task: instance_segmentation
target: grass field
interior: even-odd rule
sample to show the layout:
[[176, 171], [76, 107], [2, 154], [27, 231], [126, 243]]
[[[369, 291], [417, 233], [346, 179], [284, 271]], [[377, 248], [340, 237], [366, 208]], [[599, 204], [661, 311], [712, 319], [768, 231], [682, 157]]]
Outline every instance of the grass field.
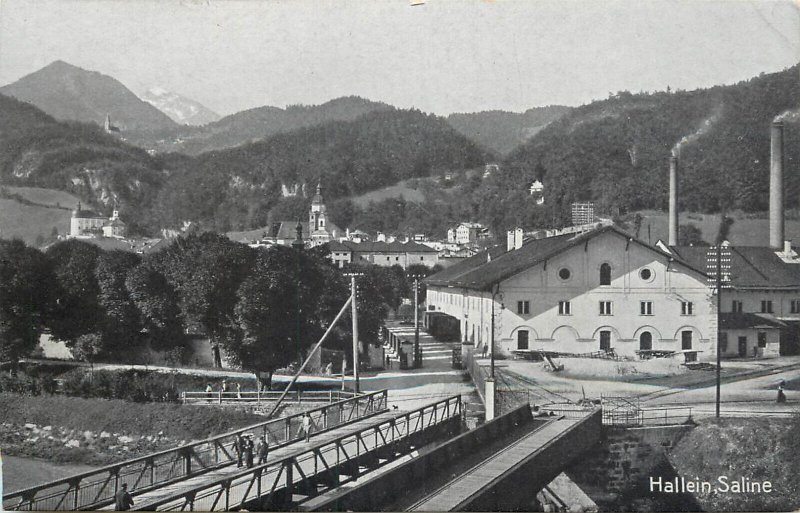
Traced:
[[25, 187], [3, 186], [10, 194], [17, 194], [29, 201], [37, 204], [68, 209], [74, 209], [80, 199], [66, 192], [57, 190], [33, 187]]
[[352, 198], [353, 203], [361, 208], [367, 206], [370, 201], [374, 202], [378, 202], [388, 198], [397, 198], [402, 197], [409, 201], [417, 202], [421, 202], [425, 199], [423, 194], [420, 190], [410, 187], [407, 180], [390, 186], [363, 194]]
[[66, 464], [56, 464], [40, 459], [3, 455], [3, 489], [4, 493], [12, 492], [21, 489], [28, 488], [37, 484], [45, 483], [75, 474], [92, 470], [96, 467], [84, 465]]
[[[763, 246], [768, 244], [769, 223], [765, 213], [763, 218], [753, 219], [746, 218], [740, 214], [728, 214], [735, 220], [729, 231], [729, 240], [733, 245], [748, 246]], [[646, 210], [639, 212], [643, 217], [639, 238], [644, 241], [654, 244], [659, 240], [666, 242], [668, 238], [668, 213], [661, 211]], [[720, 214], [699, 214], [686, 212], [679, 215], [679, 225], [690, 224], [694, 225], [701, 230], [703, 239], [707, 242], [714, 242], [718, 232], [720, 221]], [[785, 238], [800, 246], [800, 220], [785, 219]], [[635, 213], [630, 215], [628, 219], [632, 219]]]
[[71, 214], [69, 210], [39, 206], [25, 205], [11, 199], [0, 198], [0, 238], [19, 238], [30, 244], [35, 244], [36, 240], [39, 235], [45, 238], [49, 237], [55, 227], [61, 235], [69, 232]]

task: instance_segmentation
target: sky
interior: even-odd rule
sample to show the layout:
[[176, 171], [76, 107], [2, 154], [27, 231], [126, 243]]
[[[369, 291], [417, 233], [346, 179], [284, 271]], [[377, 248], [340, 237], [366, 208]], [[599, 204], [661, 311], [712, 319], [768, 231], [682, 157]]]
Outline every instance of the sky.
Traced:
[[579, 105], [625, 90], [633, 92], [671, 89], [691, 89], [735, 82], [800, 63], [800, 4], [785, 0], [593, 0], [426, 0], [419, 6], [408, 0], [47, 0], [0, 0], [0, 85], [8, 84], [58, 59], [115, 77], [138, 95], [155, 85], [196, 100], [222, 115], [263, 105], [318, 104], [339, 96], [354, 95], [443, 115], [497, 109], [516, 111], [552, 104]]

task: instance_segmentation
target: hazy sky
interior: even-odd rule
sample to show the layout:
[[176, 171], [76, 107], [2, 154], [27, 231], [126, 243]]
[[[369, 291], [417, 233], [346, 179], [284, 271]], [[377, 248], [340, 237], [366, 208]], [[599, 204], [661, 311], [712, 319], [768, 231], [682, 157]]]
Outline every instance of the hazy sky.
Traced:
[[155, 85], [192, 97], [221, 114], [262, 105], [313, 104], [344, 95], [356, 95], [439, 114], [493, 109], [520, 110], [548, 104], [577, 105], [608, 96], [608, 92], [694, 88], [733, 82], [796, 64], [800, 59], [800, 13], [792, 1], [686, 0], [576, 1], [556, 0], [427, 0], [424, 5], [412, 6], [409, 0], [242, 0], [216, 1], [60, 0], [56, 1], [0, 0], [0, 86], [58, 60], [114, 76], [137, 94]]

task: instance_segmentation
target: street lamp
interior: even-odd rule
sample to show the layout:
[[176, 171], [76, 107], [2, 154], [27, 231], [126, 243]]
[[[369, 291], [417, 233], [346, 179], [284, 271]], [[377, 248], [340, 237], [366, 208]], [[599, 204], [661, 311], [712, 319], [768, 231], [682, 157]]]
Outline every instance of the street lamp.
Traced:
[[417, 368], [422, 367], [422, 361], [419, 344], [419, 301], [418, 297], [419, 287], [419, 279], [427, 277], [423, 274], [412, 273], [408, 276], [414, 279], [414, 326], [415, 330], [414, 341], [414, 367]]

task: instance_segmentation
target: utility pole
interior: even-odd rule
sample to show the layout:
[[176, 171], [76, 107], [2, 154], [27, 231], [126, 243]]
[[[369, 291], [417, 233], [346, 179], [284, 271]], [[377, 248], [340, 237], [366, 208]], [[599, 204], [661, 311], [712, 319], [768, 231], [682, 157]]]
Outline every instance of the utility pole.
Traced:
[[352, 310], [352, 336], [353, 364], [354, 386], [354, 390], [356, 393], [360, 393], [359, 369], [359, 355], [358, 332], [357, 301], [356, 277], [361, 275], [358, 273], [347, 273], [345, 274], [351, 278], [351, 294], [352, 300], [351, 304]]
[[721, 287], [722, 283], [721, 274], [721, 241], [718, 241], [716, 249], [716, 278], [717, 300], [717, 334], [716, 357], [716, 397], [715, 408], [716, 418], [720, 418], [721, 386], [721, 356], [720, 352], [721, 318]]
[[488, 421], [496, 417], [495, 405], [496, 407], [495, 378], [494, 351], [495, 347], [495, 301], [499, 291], [499, 284], [495, 284], [493, 288], [491, 307], [491, 322], [490, 345], [490, 376], [485, 382], [485, 388], [484, 392], [485, 402], [485, 419]]
[[418, 318], [419, 314], [418, 310], [419, 306], [418, 296], [419, 280], [415, 275], [414, 282], [414, 325], [415, 329], [414, 348], [415, 368], [423, 367], [422, 366], [419, 343], [419, 320]]

